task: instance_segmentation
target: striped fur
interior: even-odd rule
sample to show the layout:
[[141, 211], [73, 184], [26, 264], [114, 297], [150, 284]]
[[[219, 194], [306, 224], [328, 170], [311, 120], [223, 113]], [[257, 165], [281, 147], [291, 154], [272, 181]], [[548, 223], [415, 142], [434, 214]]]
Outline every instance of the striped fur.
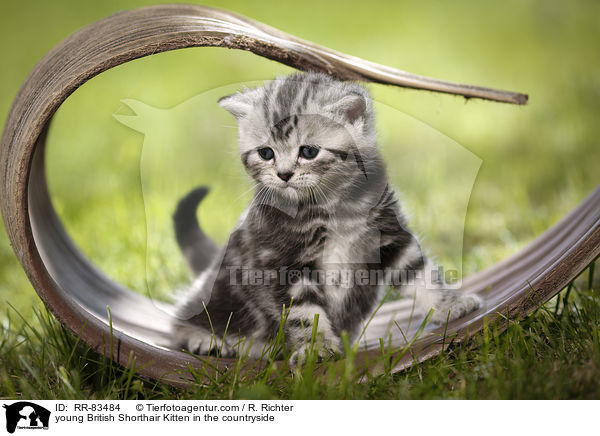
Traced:
[[[317, 315], [324, 357], [341, 351], [341, 332], [356, 335], [362, 320], [372, 312], [386, 283], [384, 274], [367, 281], [356, 280], [358, 272], [369, 277], [371, 273], [396, 271], [413, 272], [422, 277], [431, 273], [431, 266], [408, 228], [394, 192], [388, 184], [384, 165], [377, 150], [372, 103], [367, 91], [357, 84], [337, 81], [323, 74], [303, 73], [277, 79], [258, 89], [248, 89], [220, 100], [219, 104], [235, 116], [238, 122], [240, 156], [245, 169], [257, 185], [254, 198], [226, 245], [205, 270], [193, 269], [198, 276], [185, 297], [178, 304], [179, 319], [173, 326], [173, 345], [201, 354], [219, 351], [226, 355], [233, 354], [237, 339], [245, 336], [253, 345], [247, 352], [256, 357], [278, 332], [283, 309], [288, 312], [284, 330], [287, 346], [295, 350], [290, 360], [301, 363]], [[461, 316], [479, 307], [477, 299], [444, 291], [441, 281], [395, 284], [408, 294], [417, 293], [417, 301], [422, 309], [437, 308], [435, 321]], [[211, 245], [200, 230], [181, 228], [181, 223], [197, 223], [194, 219], [178, 214], [178, 234], [194, 234], [197, 251]], [[177, 239], [191, 265], [206, 265], [206, 255], [190, 253], [189, 244]], [[302, 146], [318, 150], [316, 157], [305, 157]], [[177, 208], [193, 216], [196, 211], [181, 207]], [[351, 280], [342, 284], [342, 277], [349, 274]]]

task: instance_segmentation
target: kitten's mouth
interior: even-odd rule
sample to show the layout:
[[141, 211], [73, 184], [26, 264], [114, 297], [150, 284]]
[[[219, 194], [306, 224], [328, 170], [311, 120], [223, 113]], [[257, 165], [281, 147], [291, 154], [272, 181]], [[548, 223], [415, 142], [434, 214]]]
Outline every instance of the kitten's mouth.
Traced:
[[287, 198], [304, 203], [317, 205], [321, 203], [324, 199], [324, 194], [322, 189], [317, 186], [307, 185], [292, 185], [288, 184], [280, 189], [281, 193]]
[[289, 192], [293, 190], [294, 191], [298, 191], [302, 189], [303, 188], [297, 185], [292, 181], [285, 182], [283, 181], [276, 181], [275, 183], [271, 183], [271, 186], [277, 190], [281, 191], [285, 191]]
[[275, 193], [279, 194], [284, 200], [288, 201], [292, 200], [297, 201], [311, 200], [315, 203], [322, 195], [322, 188], [302, 183], [295, 183], [293, 179], [287, 182], [279, 181], [271, 181], [266, 186]]
[[276, 188], [278, 191], [286, 196], [297, 196], [300, 192], [300, 190], [295, 186], [291, 185], [288, 183], [289, 184], [281, 185], [277, 186]]
[[281, 194], [285, 197], [292, 198], [296, 199], [302, 196], [306, 190], [306, 187], [297, 185], [288, 181], [287, 183], [278, 183], [271, 185], [273, 189], [277, 192]]

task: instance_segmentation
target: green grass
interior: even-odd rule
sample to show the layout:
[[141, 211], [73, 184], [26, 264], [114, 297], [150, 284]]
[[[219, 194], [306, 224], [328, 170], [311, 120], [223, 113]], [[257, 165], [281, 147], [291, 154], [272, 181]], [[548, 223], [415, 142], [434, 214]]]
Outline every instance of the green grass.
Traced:
[[[413, 227], [423, 238], [425, 247], [445, 266], [470, 274], [515, 253], [579, 203], [598, 183], [600, 124], [595, 121], [600, 110], [600, 59], [596, 53], [600, 34], [600, 3], [588, 0], [569, 5], [552, 2], [512, 0], [504, 3], [461, 1], [443, 9], [437, 1], [401, 2], [374, 1], [349, 7], [346, 2], [308, 0], [291, 4], [214, 0], [205, 2], [242, 13], [304, 38], [367, 59], [430, 76], [530, 93], [530, 105], [519, 107], [375, 85], [368, 86], [375, 98], [380, 144], [394, 184], [399, 188]], [[48, 165], [50, 188], [59, 214], [76, 243], [108, 276], [145, 295], [164, 300], [189, 278], [171, 233], [169, 216], [178, 196], [198, 183], [210, 184], [213, 190], [199, 214], [203, 226], [213, 238], [223, 243], [246, 203], [248, 183], [235, 152], [235, 132], [231, 118], [215, 104], [217, 98], [246, 84], [292, 70], [247, 53], [218, 49], [187, 49], [141, 59], [103, 73], [77, 90], [58, 111], [49, 132]], [[593, 375], [598, 373], [598, 304], [590, 285], [571, 292], [567, 306], [554, 315], [552, 303], [498, 337], [490, 333], [488, 342], [456, 346], [449, 353], [399, 375], [375, 377], [360, 385], [351, 367], [339, 384], [311, 374], [276, 373], [244, 381], [226, 373], [213, 385], [183, 393], [130, 374], [78, 344], [45, 311], [11, 250], [4, 228], [0, 228], [0, 320], [3, 324], [0, 360], [0, 396], [42, 398], [193, 397], [224, 398], [245, 396], [379, 398], [552, 398], [599, 397]], [[79, 3], [63, 0], [53, 2], [0, 3], [3, 66], [0, 70], [0, 121], [5, 119], [18, 87], [38, 59], [63, 38], [84, 25], [123, 9], [152, 3], [145, 0]], [[158, 109], [140, 113], [134, 130], [117, 121], [112, 115], [133, 115], [122, 99], [134, 99]]]
[[103, 356], [93, 352], [59, 324], [44, 310], [36, 311], [35, 316], [40, 327], [33, 327], [14, 310], [10, 310], [0, 331], [0, 382], [2, 397], [41, 399], [301, 399], [562, 399], [570, 398], [595, 399], [600, 393], [598, 375], [600, 371], [600, 301], [595, 292], [575, 287], [569, 292], [564, 292], [522, 322], [506, 321], [507, 329], [502, 333], [491, 329], [465, 343], [452, 343], [444, 354], [400, 373], [392, 374], [386, 371], [375, 376], [366, 374], [354, 365], [352, 357], [356, 350], [347, 349], [348, 357], [337, 361], [317, 363], [315, 354], [310, 356], [305, 367], [291, 371], [276, 367], [268, 358], [264, 369], [248, 374], [240, 370], [246, 362], [243, 358], [230, 370], [217, 372], [209, 365], [192, 373], [198, 381], [186, 389], [176, 389], [138, 376], [134, 371], [119, 367]]

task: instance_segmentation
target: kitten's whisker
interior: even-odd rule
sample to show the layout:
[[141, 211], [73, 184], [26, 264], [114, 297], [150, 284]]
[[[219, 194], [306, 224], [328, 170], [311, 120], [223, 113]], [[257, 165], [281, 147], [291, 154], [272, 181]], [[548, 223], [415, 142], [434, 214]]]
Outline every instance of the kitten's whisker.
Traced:
[[265, 185], [262, 185], [260, 189], [258, 191], [253, 198], [251, 203], [248, 209], [252, 209], [252, 208], [260, 205], [262, 196], [265, 190], [268, 189]]
[[259, 185], [259, 183], [255, 183], [254, 185], [245, 191], [237, 197], [233, 199], [233, 202], [236, 202], [251, 191], [255, 190]]
[[316, 188], [320, 193], [323, 197], [325, 202], [325, 205], [328, 206], [330, 202], [329, 199], [323, 190], [321, 186], [317, 185], [315, 185]]

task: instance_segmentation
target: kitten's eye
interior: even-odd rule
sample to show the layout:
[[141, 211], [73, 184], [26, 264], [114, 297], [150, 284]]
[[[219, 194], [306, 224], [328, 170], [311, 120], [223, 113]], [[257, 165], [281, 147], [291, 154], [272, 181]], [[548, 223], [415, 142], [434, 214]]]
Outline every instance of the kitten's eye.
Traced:
[[300, 156], [301, 156], [306, 159], [313, 159], [316, 157], [319, 152], [319, 148], [314, 146], [301, 146], [300, 149]]
[[258, 153], [262, 159], [266, 160], [270, 160], [273, 159], [274, 155], [274, 151], [271, 148], [267, 147], [263, 147], [265, 148], [258, 149]]

